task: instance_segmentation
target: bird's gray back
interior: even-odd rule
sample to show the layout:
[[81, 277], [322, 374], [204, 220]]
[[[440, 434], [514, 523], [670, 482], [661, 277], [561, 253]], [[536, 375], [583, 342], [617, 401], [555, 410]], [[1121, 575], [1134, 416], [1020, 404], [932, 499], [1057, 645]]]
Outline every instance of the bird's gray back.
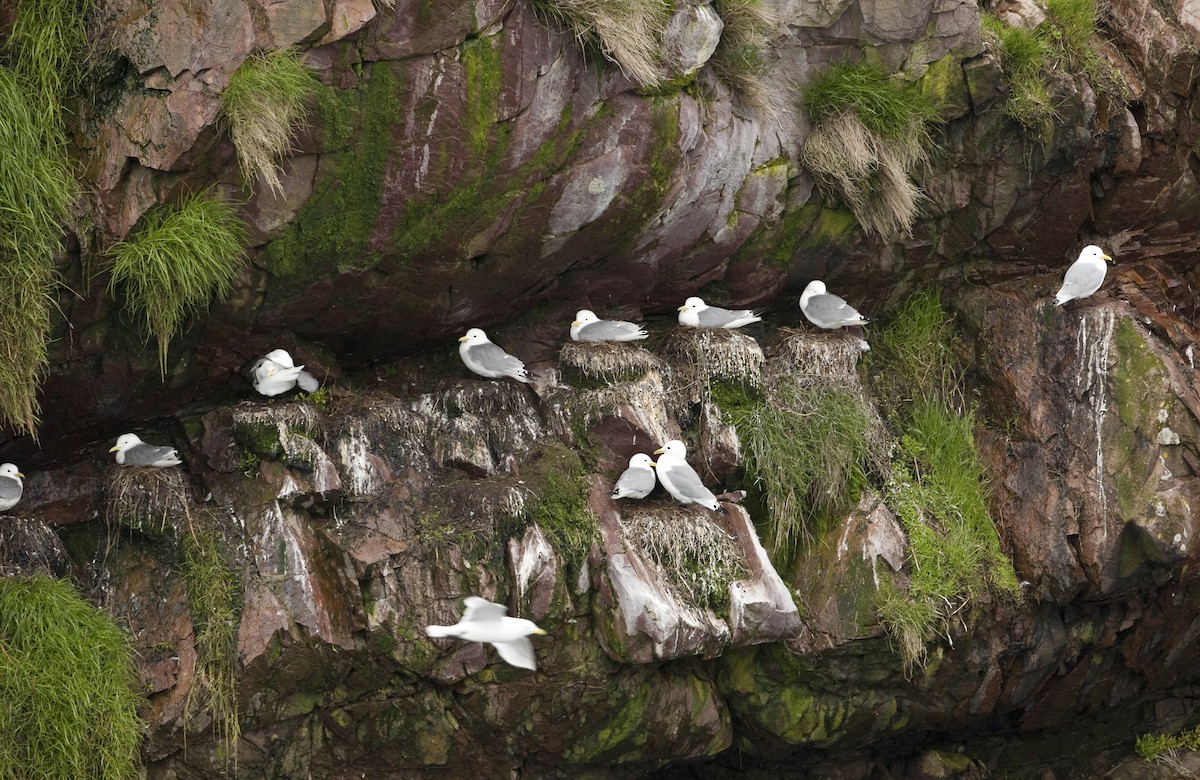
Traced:
[[21, 497], [23, 488], [21, 483], [16, 479], [5, 476], [0, 476], [0, 500], [15, 500]]
[[124, 452], [126, 464], [142, 466], [150, 466], [159, 461], [170, 458], [179, 458], [174, 448], [166, 446], [155, 446], [142, 443], [135, 445]]
[[581, 341], [604, 341], [617, 339], [635, 334], [641, 329], [638, 325], [623, 321], [607, 321], [603, 320], [586, 324], [579, 329], [579, 336]]
[[679, 464], [668, 464], [664, 470], [660, 459], [659, 473], [664, 476], [664, 482], [669, 481], [670, 485], [679, 493], [689, 498], [707, 500], [713, 497], [712, 492], [706, 487], [696, 471], [686, 462]]
[[637, 468], [629, 468], [619, 477], [613, 492], [622, 491], [629, 493], [636, 493], [647, 494], [654, 489], [656, 482], [656, 477], [653, 470]]
[[745, 310], [729, 310], [718, 307], [709, 307], [698, 312], [698, 321], [700, 326], [714, 328], [724, 327], [733, 322], [746, 316], [750, 316], [752, 312]]
[[821, 325], [835, 323], [862, 318], [858, 312], [847, 304], [845, 300], [833, 294], [824, 294], [811, 297], [804, 308], [804, 313], [816, 324]]
[[1069, 292], [1076, 293], [1080, 291], [1095, 291], [1103, 282], [1106, 272], [1105, 267], [1085, 262], [1076, 262], [1065, 273], [1063, 286]]
[[518, 359], [506, 353], [503, 349], [492, 343], [487, 342], [469, 346], [468, 351], [473, 360], [489, 371], [515, 371], [523, 368], [523, 363]]

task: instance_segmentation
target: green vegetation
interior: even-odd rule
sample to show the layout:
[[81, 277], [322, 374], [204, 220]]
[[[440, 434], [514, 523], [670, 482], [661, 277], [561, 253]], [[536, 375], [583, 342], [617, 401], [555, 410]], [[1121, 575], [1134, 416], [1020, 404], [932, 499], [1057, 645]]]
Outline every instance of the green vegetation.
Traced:
[[242, 269], [245, 234], [245, 227], [237, 217], [231, 204], [205, 191], [188, 197], [176, 206], [158, 206], [143, 216], [127, 239], [110, 247], [108, 253], [113, 259], [110, 292], [123, 286], [128, 304], [157, 339], [160, 370], [165, 379], [168, 346], [171, 339], [181, 328], [187, 316], [206, 307], [214, 294], [224, 299], [231, 291]]
[[1138, 756], [1147, 761], [1152, 761], [1174, 751], [1200, 751], [1200, 725], [1173, 735], [1157, 734], [1144, 734], [1138, 737], [1135, 746]]
[[888, 502], [907, 533], [909, 545], [909, 578], [906, 592], [891, 584], [881, 586], [877, 603], [878, 614], [892, 636], [909, 671], [926, 661], [925, 642], [932, 633], [943, 630], [950, 617], [972, 600], [986, 594], [1015, 598], [1021, 591], [1010, 562], [1003, 552], [989, 512], [985, 470], [974, 445], [974, 412], [962, 410], [962, 381], [951, 344], [954, 327], [939, 303], [938, 291], [925, 291], [912, 296], [900, 306], [888, 327], [874, 335], [871, 367], [881, 407], [901, 437], [886, 487]]
[[1010, 89], [1006, 109], [1011, 117], [1028, 129], [1048, 131], [1056, 114], [1050, 93], [1049, 80], [1054, 73], [1083, 74], [1100, 94], [1109, 96], [1116, 102], [1124, 102], [1127, 89], [1120, 74], [1100, 54], [1093, 40], [1097, 29], [1097, 13], [1095, 0], [1048, 0], [1046, 7], [1048, 19], [1033, 30], [1009, 27], [995, 17], [984, 15], [984, 30], [998, 41], [1004, 70], [1009, 79]]
[[184, 716], [186, 722], [202, 707], [212, 718], [214, 732], [219, 740], [225, 762], [236, 764], [240, 724], [238, 712], [237, 677], [238, 576], [225, 562], [217, 536], [213, 531], [192, 527], [182, 540], [184, 559], [183, 573], [188, 587], [189, 606], [194, 626], [197, 657], [195, 676], [185, 704]]
[[526, 506], [526, 521], [537, 523], [556, 551], [563, 559], [570, 577], [575, 576], [580, 570], [599, 534], [598, 520], [587, 505], [586, 484], [582, 478], [584, 471], [578, 454], [564, 447], [549, 446], [529, 469], [526, 481], [532, 485], [533, 493]]
[[850, 391], [820, 385], [788, 383], [774, 389], [769, 400], [729, 415], [746, 448], [747, 472], [764, 492], [768, 518], [764, 533], [765, 545], [775, 563], [783, 564], [793, 559], [800, 543], [818, 535], [824, 521], [838, 518], [857, 501], [861, 489], [866, 483], [866, 471], [871, 454], [868, 434], [871, 423], [863, 400]]
[[661, 60], [662, 36], [673, 11], [673, 4], [667, 0], [626, 0], [622, 2], [611, 2], [607, 0], [535, 0], [535, 8], [570, 28], [585, 46], [596, 48], [644, 87], [657, 87], [661, 81], [658, 66]]
[[18, 78], [28, 89], [33, 100], [28, 107], [43, 127], [61, 132], [62, 102], [77, 86], [83, 74], [82, 62], [87, 43], [86, 17], [93, 7], [93, 0], [18, 0], [11, 35], [8, 41], [11, 65]]
[[801, 162], [827, 190], [851, 208], [863, 229], [887, 238], [912, 230], [921, 193], [910, 178], [915, 169], [925, 162], [932, 139], [927, 126], [936, 118], [937, 108], [920, 90], [889, 77], [879, 66], [839, 64], [827, 69], [801, 90], [802, 103], [814, 125], [801, 151]]
[[757, 111], [768, 114], [773, 112], [770, 92], [762, 79], [767, 64], [764, 55], [768, 49], [771, 37], [778, 27], [778, 20], [773, 8], [761, 0], [714, 0], [713, 5], [724, 24], [719, 43], [711, 58], [714, 71], [746, 105]]
[[253, 55], [246, 59], [233, 75], [221, 96], [222, 114], [228, 122], [231, 135], [245, 179], [249, 182], [259, 177], [277, 194], [283, 193], [277, 160], [291, 149], [297, 126], [306, 119], [308, 99], [317, 92], [318, 83], [300, 60], [296, 50], [288, 48]]
[[135, 711], [140, 699], [133, 693], [136, 682], [129, 639], [107, 616], [82, 600], [71, 583], [40, 576], [0, 578], [0, 729], [5, 736], [0, 742], [0, 777], [30, 780], [60, 780], [64, 778], [94, 778], [98, 780], [121, 780], [138, 777], [138, 752], [144, 728]]

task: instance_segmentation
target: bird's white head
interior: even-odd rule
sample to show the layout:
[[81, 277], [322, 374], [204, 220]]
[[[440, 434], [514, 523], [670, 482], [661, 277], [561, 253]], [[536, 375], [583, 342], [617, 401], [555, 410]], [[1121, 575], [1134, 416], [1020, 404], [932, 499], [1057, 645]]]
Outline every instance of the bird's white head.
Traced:
[[1106, 253], [1098, 245], [1089, 245], [1084, 247], [1079, 256], [1079, 260], [1090, 260], [1100, 262], [1114, 263], [1113, 258]]
[[136, 434], [128, 433], [120, 436], [116, 441], [115, 446], [110, 449], [109, 452], [122, 452], [143, 442]]
[[827, 288], [824, 282], [820, 280], [812, 280], [806, 287], [802, 294], [809, 295], [819, 295], [827, 293]]
[[688, 298], [683, 305], [677, 311], [696, 311], [707, 307], [701, 298], [693, 296]]
[[656, 466], [656, 464], [647, 453], [638, 453], [631, 457], [629, 463], [630, 467], [648, 468]]
[[16, 465], [12, 463], [5, 463], [0, 466], [0, 476], [3, 476], [19, 480], [25, 476], [23, 473], [21, 473]]
[[584, 309], [577, 312], [574, 322], [571, 324], [574, 326], [579, 326], [588, 324], [599, 321], [599, 318], [590, 310]]
[[670, 440], [661, 448], [655, 451], [655, 454], [661, 454], [673, 457], [685, 458], [686, 454], [686, 445], [680, 440]]
[[283, 349], [276, 349], [265, 355], [265, 359], [277, 364], [282, 367], [294, 368], [294, 362], [289, 352]]
[[477, 344], [487, 342], [488, 338], [483, 330], [478, 328], [470, 328], [464, 336], [460, 337], [459, 341], [468, 344]]

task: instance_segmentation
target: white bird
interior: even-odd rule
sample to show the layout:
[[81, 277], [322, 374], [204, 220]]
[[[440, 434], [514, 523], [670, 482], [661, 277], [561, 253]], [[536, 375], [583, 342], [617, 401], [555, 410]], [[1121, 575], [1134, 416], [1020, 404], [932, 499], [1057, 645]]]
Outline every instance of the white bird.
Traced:
[[517, 667], [536, 671], [536, 660], [533, 647], [528, 637], [532, 635], [546, 635], [545, 631], [528, 619], [507, 617], [507, 607], [476, 596], [469, 596], [464, 600], [465, 610], [458, 623], [451, 626], [429, 625], [425, 630], [430, 637], [452, 637], [475, 642], [485, 642], [493, 645], [503, 660]]
[[25, 476], [19, 470], [17, 466], [11, 463], [5, 463], [0, 466], [0, 511], [7, 511], [17, 504], [22, 496], [23, 488], [22, 478]]
[[1063, 283], [1055, 297], [1055, 305], [1061, 305], [1071, 300], [1088, 297], [1097, 291], [1105, 279], [1107, 268], [1107, 262], [1112, 262], [1112, 258], [1097, 245], [1087, 245], [1081, 252], [1078, 258], [1066, 271]]
[[835, 329], [848, 326], [863, 326], [869, 321], [839, 296], [828, 292], [825, 284], [819, 280], [813, 280], [807, 285], [800, 298], [799, 304], [803, 314], [813, 324], [824, 329]]
[[136, 434], [128, 433], [122, 435], [116, 440], [116, 444], [108, 451], [116, 453], [115, 457], [117, 464], [126, 465], [160, 467], [168, 467], [178, 465], [182, 462], [176, 450], [170, 447], [145, 444]]
[[761, 321], [761, 317], [749, 310], [729, 310], [705, 304], [701, 298], [692, 296], [688, 298], [679, 309], [678, 321], [682, 325], [697, 328], [738, 328], [751, 323]]
[[656, 467], [658, 479], [664, 487], [679, 503], [686, 504], [696, 503], [713, 510], [719, 510], [720, 506], [714, 494], [704, 486], [700, 476], [686, 461], [686, 446], [681, 440], [672, 440], [654, 453], [661, 456], [657, 459]]
[[656, 484], [656, 477], [653, 468], [656, 464], [647, 454], [639, 453], [631, 457], [628, 468], [623, 472], [616, 482], [611, 495], [612, 499], [631, 498], [639, 499], [644, 498], [652, 492]]
[[459, 353], [465, 365], [476, 374], [488, 378], [510, 377], [518, 381], [528, 383], [530, 379], [522, 361], [509, 354], [489, 340], [484, 331], [478, 328], [471, 328], [460, 340]]
[[288, 351], [281, 349], [276, 349], [256, 361], [251, 368], [254, 388], [264, 396], [272, 397], [290, 391], [298, 384], [304, 392], [315, 392], [319, 387], [319, 382], [308, 372], [304, 371], [304, 365], [296, 366]]
[[638, 340], [647, 338], [647, 333], [638, 325], [626, 321], [606, 320], [601, 320], [592, 311], [584, 309], [577, 312], [576, 319], [571, 323], [570, 334], [573, 341], [580, 342], [596, 342], [613, 341], [624, 342]]

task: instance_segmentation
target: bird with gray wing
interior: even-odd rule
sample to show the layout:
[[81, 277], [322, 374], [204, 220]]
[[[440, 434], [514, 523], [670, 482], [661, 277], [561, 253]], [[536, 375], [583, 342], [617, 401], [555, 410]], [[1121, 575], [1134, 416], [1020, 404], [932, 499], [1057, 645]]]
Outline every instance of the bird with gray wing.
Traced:
[[1087, 245], [1081, 252], [1078, 258], [1066, 271], [1062, 285], [1055, 297], [1055, 305], [1060, 306], [1071, 300], [1086, 298], [1097, 291], [1105, 280], [1108, 262], [1112, 262], [1112, 258], [1097, 245]]
[[807, 285], [800, 298], [800, 310], [812, 324], [825, 329], [835, 329], [848, 326], [863, 326], [869, 321], [839, 296], [828, 292], [825, 284], [819, 280], [813, 280]]
[[459, 350], [460, 356], [466, 366], [475, 373], [486, 378], [498, 378], [509, 377], [524, 383], [531, 381], [522, 361], [506, 352], [489, 340], [484, 331], [478, 328], [471, 328], [460, 340]]
[[761, 321], [761, 317], [749, 310], [730, 310], [705, 304], [701, 298], [692, 296], [688, 298], [679, 309], [678, 321], [682, 325], [695, 328], [719, 328], [734, 329], [752, 323]]
[[256, 361], [251, 368], [253, 386], [262, 395], [272, 397], [290, 391], [298, 385], [305, 392], [315, 392], [319, 387], [319, 382], [308, 372], [303, 370], [304, 365], [296, 366], [290, 354], [285, 349], [276, 349]]
[[576, 318], [571, 324], [570, 335], [573, 341], [580, 342], [603, 342], [610, 341], [625, 342], [644, 339], [648, 337], [642, 327], [630, 322], [613, 320], [601, 320], [592, 311], [585, 309], [577, 311]]
[[657, 482], [653, 468], [656, 464], [647, 454], [639, 453], [631, 457], [628, 468], [622, 473], [615, 484], [611, 495], [613, 499], [629, 498], [642, 499], [649, 495], [653, 490]]
[[5, 463], [0, 466], [0, 511], [6, 511], [18, 504], [23, 492], [23, 475], [16, 465], [11, 463]]
[[464, 600], [465, 610], [459, 622], [453, 626], [430, 625], [425, 628], [428, 637], [452, 637], [475, 642], [488, 643], [494, 646], [502, 659], [513, 666], [536, 671], [536, 659], [533, 646], [528, 637], [532, 635], [546, 635], [545, 631], [528, 619], [507, 617], [507, 607], [476, 596], [469, 596]]
[[704, 485], [699, 475], [686, 461], [686, 446], [681, 440], [672, 440], [654, 453], [659, 456], [656, 463], [657, 477], [666, 490], [680, 503], [685, 505], [695, 503], [715, 511], [720, 511], [720, 505], [714, 494]]
[[128, 433], [120, 436], [109, 452], [116, 452], [115, 459], [118, 464], [123, 465], [154, 467], [168, 467], [178, 465], [182, 462], [176, 449], [166, 446], [156, 446], [145, 443], [136, 434]]

